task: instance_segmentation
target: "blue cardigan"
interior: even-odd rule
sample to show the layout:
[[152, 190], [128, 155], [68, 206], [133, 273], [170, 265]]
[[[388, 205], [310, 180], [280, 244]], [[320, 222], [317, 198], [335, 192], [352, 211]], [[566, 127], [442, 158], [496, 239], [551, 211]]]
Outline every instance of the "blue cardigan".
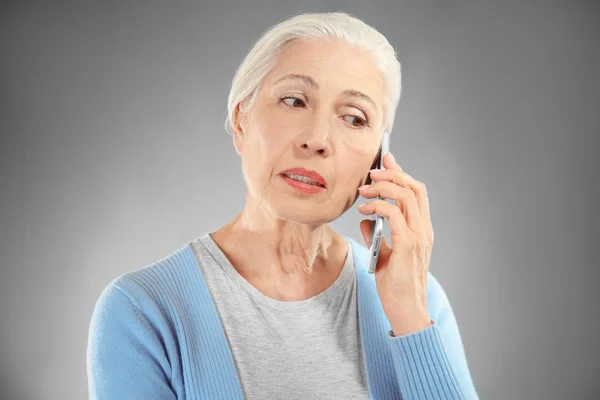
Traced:
[[[97, 301], [91, 318], [87, 352], [87, 368], [90, 399], [124, 399], [133, 400], [170, 399], [243, 399], [243, 392], [226, 336], [210, 294], [203, 278], [192, 247], [190, 243], [146, 267], [119, 276], [104, 288]], [[429, 272], [427, 293], [429, 314], [434, 323], [421, 331], [397, 337], [390, 336], [391, 328], [380, 302], [373, 275], [368, 273], [369, 253], [367, 247], [346, 236], [352, 247], [357, 279], [360, 333], [370, 395], [370, 399], [478, 399], [467, 363], [456, 319], [446, 294], [438, 281]], [[199, 348], [188, 348], [181, 322], [182, 318], [200, 322], [194, 335], [200, 344]], [[181, 307], [192, 302], [194, 307]]]

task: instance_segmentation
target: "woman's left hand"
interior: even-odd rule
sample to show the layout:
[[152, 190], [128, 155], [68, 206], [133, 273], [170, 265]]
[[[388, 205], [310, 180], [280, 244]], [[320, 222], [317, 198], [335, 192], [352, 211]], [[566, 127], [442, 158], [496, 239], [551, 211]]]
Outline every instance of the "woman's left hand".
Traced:
[[[427, 279], [433, 243], [433, 230], [430, 217], [428, 196], [425, 185], [404, 172], [390, 153], [386, 153], [383, 160], [385, 169], [377, 172], [370, 172], [373, 184], [358, 189], [360, 193], [365, 198], [383, 197], [358, 206], [358, 210], [363, 214], [368, 215], [375, 213], [388, 219], [390, 225], [392, 246], [383, 238], [375, 272], [376, 285], [381, 303], [396, 336], [417, 332], [432, 324], [427, 307]], [[367, 219], [360, 222], [361, 232], [366, 243], [370, 248], [371, 220]], [[392, 204], [382, 199], [395, 199], [396, 204]]]

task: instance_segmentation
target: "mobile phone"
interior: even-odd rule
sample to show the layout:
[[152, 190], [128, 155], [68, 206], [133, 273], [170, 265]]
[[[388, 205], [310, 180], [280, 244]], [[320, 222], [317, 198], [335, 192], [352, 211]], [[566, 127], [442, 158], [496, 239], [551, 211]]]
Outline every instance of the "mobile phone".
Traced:
[[[383, 224], [385, 218], [375, 213], [375, 218], [372, 222], [371, 227], [371, 235], [370, 258], [370, 263], [368, 272], [372, 275], [375, 271], [380, 250], [381, 240], [382, 242]], [[379, 169], [385, 169], [383, 165], [383, 156], [389, 152], [389, 141], [390, 139], [388, 131], [383, 133], [379, 155]], [[379, 200], [383, 198], [378, 195]]]

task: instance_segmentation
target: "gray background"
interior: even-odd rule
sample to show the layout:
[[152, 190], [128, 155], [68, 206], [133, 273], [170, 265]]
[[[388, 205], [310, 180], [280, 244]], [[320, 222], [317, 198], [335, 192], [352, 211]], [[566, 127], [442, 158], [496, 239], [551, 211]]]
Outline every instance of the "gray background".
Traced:
[[[245, 192], [240, 160], [224, 128], [227, 92], [237, 66], [264, 30], [295, 13], [342, 10], [354, 14], [382, 32], [397, 50], [403, 67], [403, 92], [390, 147], [405, 170], [428, 186], [436, 240], [430, 270], [442, 283], [455, 310], [476, 387], [482, 399], [597, 399], [600, 395], [597, 297], [598, 262], [592, 258], [592, 246], [599, 236], [595, 205], [599, 202], [597, 150], [599, 74], [600, 4], [596, 1], [299, 1], [222, 1], [176, 2], [4, 3], [0, 11], [1, 97], [0, 314], [1, 399], [82, 399], [87, 397], [85, 353], [90, 315], [101, 291], [115, 276], [148, 265], [191, 240], [228, 222], [243, 208]], [[353, 208], [332, 224], [333, 228], [362, 242], [358, 224], [363, 217]]]

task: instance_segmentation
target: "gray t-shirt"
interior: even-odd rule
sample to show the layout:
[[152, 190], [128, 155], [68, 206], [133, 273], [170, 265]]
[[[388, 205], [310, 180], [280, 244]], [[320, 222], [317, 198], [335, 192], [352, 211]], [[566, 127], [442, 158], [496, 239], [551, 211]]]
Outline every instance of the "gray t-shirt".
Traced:
[[246, 399], [299, 399], [369, 399], [366, 375], [361, 344], [358, 317], [356, 275], [351, 251], [349, 251], [342, 271], [337, 280], [326, 290], [307, 300], [292, 302], [279, 301], [265, 296], [240, 275], [207, 232], [191, 243], [208, 287], [216, 306], [230, 346]]

